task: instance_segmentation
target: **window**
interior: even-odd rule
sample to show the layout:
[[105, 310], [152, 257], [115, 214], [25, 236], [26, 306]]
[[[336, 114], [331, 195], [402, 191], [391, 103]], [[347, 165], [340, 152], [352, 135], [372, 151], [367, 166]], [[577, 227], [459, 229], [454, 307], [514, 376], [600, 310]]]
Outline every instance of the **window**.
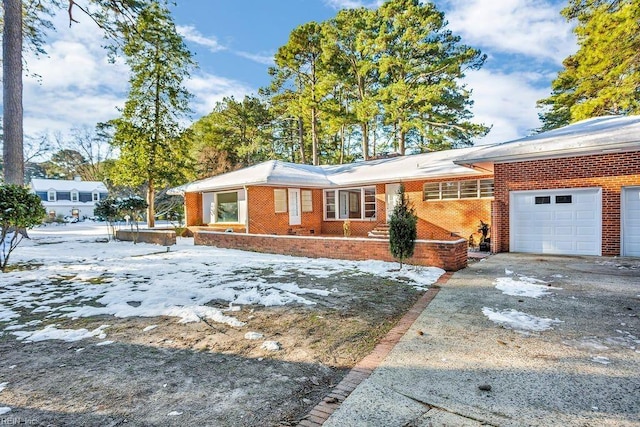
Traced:
[[494, 180], [492, 179], [483, 179], [479, 180], [479, 188], [480, 196], [481, 198], [486, 197], [493, 197], [494, 195]]
[[217, 200], [216, 207], [216, 222], [238, 222], [239, 219], [238, 214], [238, 192], [231, 192], [229, 193], [217, 193], [216, 196]]
[[100, 193], [98, 192], [93, 192], [92, 195], [92, 201], [95, 202], [99, 201], [100, 199]]
[[469, 181], [462, 181], [459, 183], [460, 187], [460, 198], [478, 198], [478, 180], [471, 180]]
[[425, 183], [423, 187], [423, 201], [436, 200], [445, 200], [464, 199], [494, 197], [494, 179], [481, 179], [479, 180], [452, 181], [448, 182], [433, 182]]
[[459, 198], [458, 187], [458, 182], [443, 182], [441, 185], [441, 198], [444, 199], [455, 199]]
[[274, 195], [275, 213], [282, 213], [287, 212], [287, 193], [285, 189], [274, 189]]
[[325, 192], [325, 213], [327, 219], [336, 219], [336, 206], [335, 191], [331, 190]]
[[301, 192], [301, 196], [302, 212], [313, 212], [313, 202], [312, 191], [310, 190], [302, 190]]
[[376, 219], [376, 200], [374, 187], [363, 188], [336, 190], [325, 190], [325, 215], [326, 219]]
[[535, 204], [537, 205], [546, 204], [550, 204], [551, 202], [551, 197], [549, 196], [538, 196], [536, 197], [535, 198]]
[[440, 198], [440, 183], [426, 183], [424, 184], [423, 193], [423, 199], [426, 200], [439, 200]]
[[555, 203], [558, 204], [571, 204], [572, 202], [572, 196], [570, 195], [557, 195], [559, 196], [555, 196]]
[[79, 193], [76, 191], [72, 191], [71, 194], [71, 201], [74, 202], [78, 202], [79, 200]]
[[49, 202], [53, 202], [56, 201], [56, 191], [54, 190], [49, 190], [47, 194], [47, 199]]
[[376, 218], [376, 205], [375, 188], [364, 188], [364, 208], [365, 218]]

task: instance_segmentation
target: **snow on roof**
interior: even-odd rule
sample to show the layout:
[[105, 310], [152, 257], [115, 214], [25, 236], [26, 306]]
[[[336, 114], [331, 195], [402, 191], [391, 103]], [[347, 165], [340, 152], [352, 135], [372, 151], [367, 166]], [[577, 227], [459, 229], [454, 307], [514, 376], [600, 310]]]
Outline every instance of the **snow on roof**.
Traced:
[[235, 171], [190, 183], [172, 189], [169, 194], [181, 194], [189, 192], [220, 190], [238, 188], [249, 185], [297, 186], [311, 188], [324, 188], [392, 182], [423, 178], [479, 175], [482, 173], [453, 163], [459, 156], [477, 151], [478, 147], [458, 149], [358, 162], [349, 164], [316, 166], [291, 163], [273, 160]]
[[95, 191], [102, 192], [108, 192], [108, 190], [102, 182], [98, 181], [86, 181], [66, 180], [44, 179], [34, 178], [31, 182], [31, 186], [34, 191], [46, 191], [50, 190], [63, 191], [70, 191], [74, 190], [80, 192], [91, 192]]
[[564, 157], [579, 155], [598, 154], [605, 152], [640, 150], [640, 116], [607, 116], [588, 119], [560, 128], [546, 132], [486, 147], [462, 157], [455, 162], [459, 164], [470, 164], [485, 161], [500, 161], [519, 160], [537, 158]]
[[170, 194], [179, 194], [185, 192], [190, 192], [238, 188], [247, 185], [295, 185], [311, 187], [322, 187], [330, 185], [322, 169], [310, 165], [289, 163], [275, 160], [271, 160], [245, 168], [186, 184], [171, 190]]

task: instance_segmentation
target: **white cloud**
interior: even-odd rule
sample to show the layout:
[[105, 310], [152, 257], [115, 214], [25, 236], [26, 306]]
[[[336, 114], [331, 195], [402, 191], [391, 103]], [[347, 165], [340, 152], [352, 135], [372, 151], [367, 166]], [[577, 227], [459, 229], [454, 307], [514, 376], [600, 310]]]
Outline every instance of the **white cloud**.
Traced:
[[193, 76], [187, 81], [185, 85], [190, 92], [194, 94], [194, 99], [192, 103], [192, 108], [196, 114], [200, 116], [210, 113], [213, 109], [216, 103], [224, 98], [233, 96], [237, 100], [241, 100], [246, 96], [256, 91], [245, 83], [234, 80], [221, 77], [206, 73], [200, 73], [197, 75]]
[[532, 57], [559, 63], [567, 56], [573, 53], [576, 48], [575, 38], [572, 33], [571, 27], [560, 14], [561, 5], [542, 0], [447, 0], [445, 9], [450, 28], [453, 32], [462, 36], [465, 43], [475, 46], [490, 48], [500, 52], [522, 54]]
[[536, 101], [548, 96], [548, 89], [535, 87], [539, 80], [545, 78], [544, 74], [530, 73], [505, 73], [483, 69], [476, 71], [468, 72], [465, 82], [469, 88], [473, 89], [472, 97], [475, 102], [472, 110], [474, 114], [474, 121], [494, 126], [488, 135], [476, 143], [484, 144], [508, 141], [526, 136], [534, 129], [540, 126]]
[[246, 52], [240, 51], [236, 51], [235, 54], [239, 56], [253, 61], [263, 65], [274, 66], [274, 54], [254, 54]]
[[[26, 135], [35, 135], [50, 132], [68, 132], [72, 127], [83, 126], [93, 127], [96, 123], [114, 118], [118, 115], [116, 107], [124, 105], [129, 75], [128, 67], [120, 60], [110, 64], [106, 52], [102, 46], [105, 42], [100, 31], [88, 20], [68, 28], [68, 15], [62, 13], [53, 20], [59, 29], [50, 35], [49, 42], [45, 47], [47, 56], [37, 57], [30, 53], [25, 56], [29, 75], [24, 80], [24, 127]], [[40, 78], [35, 78], [30, 74], [37, 74]]]
[[385, 0], [372, 0], [368, 1], [362, 0], [324, 0], [326, 5], [333, 8], [337, 10], [344, 9], [353, 9], [363, 7], [372, 8], [376, 8], [383, 4]]
[[203, 35], [193, 26], [175, 26], [178, 32], [185, 40], [205, 47], [212, 52], [216, 52], [221, 51], [226, 49], [226, 47], [222, 46], [215, 37], [208, 37]]

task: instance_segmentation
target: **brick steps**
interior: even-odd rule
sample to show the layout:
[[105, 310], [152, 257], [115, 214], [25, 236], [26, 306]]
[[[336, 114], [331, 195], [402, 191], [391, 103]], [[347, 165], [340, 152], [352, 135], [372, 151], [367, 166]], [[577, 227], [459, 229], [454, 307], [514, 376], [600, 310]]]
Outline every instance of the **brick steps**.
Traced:
[[368, 237], [374, 238], [385, 239], [389, 240], [389, 225], [385, 223], [383, 224], [378, 224], [373, 230], [368, 233]]

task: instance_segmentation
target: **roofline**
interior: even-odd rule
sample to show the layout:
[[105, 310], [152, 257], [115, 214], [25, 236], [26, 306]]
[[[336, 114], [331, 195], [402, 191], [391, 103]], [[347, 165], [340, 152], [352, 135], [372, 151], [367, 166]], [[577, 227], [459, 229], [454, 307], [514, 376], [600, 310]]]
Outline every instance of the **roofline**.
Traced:
[[344, 183], [328, 183], [327, 185], [311, 184], [307, 184], [300, 182], [280, 182], [258, 181], [246, 183], [241, 183], [215, 187], [198, 189], [190, 191], [188, 190], [177, 190], [179, 187], [174, 188], [178, 191], [171, 191], [172, 195], [183, 195], [186, 193], [195, 193], [216, 192], [241, 189], [249, 186], [272, 187], [289, 187], [320, 189], [328, 189], [347, 188], [360, 186], [415, 181], [415, 180], [456, 178], [463, 177], [475, 178], [479, 176], [492, 175], [492, 172], [480, 172], [470, 168], [468, 173], [454, 173], [445, 175], [433, 176], [428, 176], [424, 175], [407, 177], [399, 177], [386, 180], [375, 179]]
[[595, 147], [592, 146], [553, 150], [549, 150], [533, 153], [526, 153], [496, 156], [488, 156], [455, 160], [454, 163], [459, 165], [468, 167], [473, 164], [482, 162], [509, 163], [521, 161], [576, 157], [614, 153], [622, 153], [627, 152], [640, 151], [639, 140], [630, 141], [605, 144]]

